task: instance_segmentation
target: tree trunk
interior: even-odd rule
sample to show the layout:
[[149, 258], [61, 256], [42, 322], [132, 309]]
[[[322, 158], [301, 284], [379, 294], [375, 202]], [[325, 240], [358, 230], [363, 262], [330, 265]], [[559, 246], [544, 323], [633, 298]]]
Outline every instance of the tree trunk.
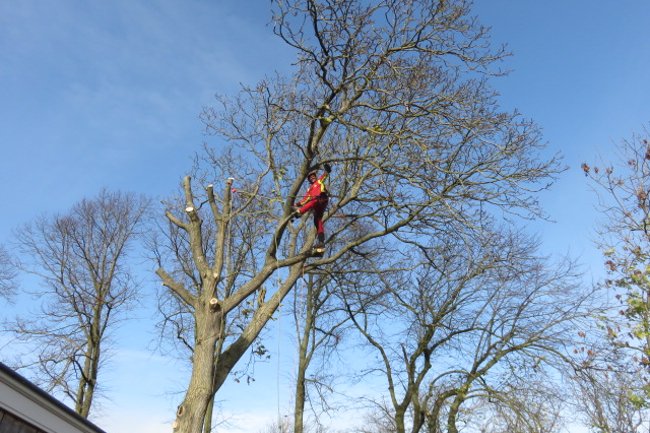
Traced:
[[177, 417], [174, 425], [174, 432], [183, 433], [202, 433], [207, 411], [214, 394], [213, 386], [214, 368], [214, 349], [219, 334], [218, 329], [219, 322], [215, 314], [207, 308], [196, 308], [196, 341], [193, 354], [193, 367], [189, 385], [184, 399], [177, 411]]
[[[203, 429], [204, 433], [211, 433], [212, 429], [212, 421], [214, 410], [214, 401], [217, 388], [218, 390], [217, 376], [217, 372], [219, 368], [219, 362], [223, 347], [223, 335], [220, 335], [217, 340], [214, 352], [214, 373], [212, 383], [212, 388], [213, 392], [208, 406], [204, 422], [204, 427]], [[225, 314], [220, 312], [218, 317], [219, 321], [219, 330], [222, 331], [225, 329]], [[216, 298], [212, 298], [209, 302], [211, 311], [216, 311], [215, 302], [214, 302]]]
[[194, 315], [196, 323], [192, 373], [185, 397], [177, 412], [177, 417], [172, 429], [176, 433], [202, 433], [204, 424], [210, 403], [214, 395], [220, 388], [237, 362], [249, 348], [290, 290], [301, 273], [302, 268], [300, 264], [292, 267], [289, 275], [283, 284], [268, 302], [262, 302], [255, 313], [249, 324], [237, 340], [230, 345], [220, 356], [218, 368], [215, 368], [215, 347], [221, 343], [222, 331], [222, 314], [210, 308], [209, 299], [203, 302], [199, 301]]
[[88, 343], [89, 346], [85, 353], [85, 358], [80, 380], [79, 381], [76, 399], [75, 411], [84, 418], [88, 418], [91, 408], [98, 376], [100, 344], [93, 331], [91, 330], [92, 337]]
[[312, 333], [316, 326], [317, 308], [318, 310], [317, 301], [322, 286], [314, 282], [313, 274], [309, 276], [306, 287], [305, 304], [305, 319], [304, 319], [302, 336], [299, 340], [298, 367], [295, 389], [294, 420], [294, 433], [304, 433], [304, 418], [306, 395], [306, 377], [307, 371], [317, 344], [316, 337], [312, 338]]
[[456, 395], [449, 408], [447, 416], [447, 433], [458, 433], [458, 429], [456, 423], [461, 404], [465, 401], [466, 396], [469, 389], [473, 380], [469, 380], [462, 388], [457, 391]]
[[84, 364], [79, 381], [76, 398], [75, 410], [81, 417], [88, 418], [90, 407], [90, 403], [92, 400], [92, 396], [93, 390], [90, 386], [90, 380], [92, 356], [92, 351], [90, 349], [86, 351]]
[[310, 337], [310, 331], [313, 324], [309, 319], [314, 317], [310, 311], [310, 303], [308, 300], [307, 313], [307, 319], [305, 325], [303, 336], [299, 345], [299, 359], [295, 390], [294, 421], [294, 433], [303, 433], [304, 429], [304, 414], [306, 394], [306, 373], [310, 358], [308, 353]]
[[306, 394], [306, 386], [305, 381], [306, 367], [303, 362], [300, 363], [298, 370], [298, 376], [296, 381], [295, 394], [294, 417], [294, 433], [303, 433], [304, 429], [304, 414]]
[[396, 408], [395, 417], [394, 416], [395, 424], [395, 429], [396, 433], [405, 433], [405, 411], [404, 409], [400, 407], [401, 408]]

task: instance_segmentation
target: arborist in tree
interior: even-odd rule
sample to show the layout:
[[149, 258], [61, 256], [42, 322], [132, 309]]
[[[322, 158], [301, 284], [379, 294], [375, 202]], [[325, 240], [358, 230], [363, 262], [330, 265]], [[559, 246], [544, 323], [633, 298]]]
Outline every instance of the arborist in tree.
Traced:
[[325, 238], [323, 216], [328, 204], [329, 196], [324, 181], [328, 176], [331, 171], [331, 166], [325, 162], [324, 167], [325, 172], [319, 177], [317, 177], [318, 169], [311, 170], [307, 177], [310, 185], [304, 196], [299, 202], [294, 205], [295, 209], [295, 215], [299, 216], [311, 211], [314, 218], [314, 225], [316, 226], [318, 243], [315, 247], [316, 250], [322, 250], [324, 247]]

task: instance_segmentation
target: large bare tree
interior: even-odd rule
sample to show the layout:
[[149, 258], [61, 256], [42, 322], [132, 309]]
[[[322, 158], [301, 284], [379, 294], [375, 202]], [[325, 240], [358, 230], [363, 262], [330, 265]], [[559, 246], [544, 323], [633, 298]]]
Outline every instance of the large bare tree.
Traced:
[[[191, 353], [192, 373], [174, 425], [177, 432], [194, 433], [211, 429], [210, 402], [238, 361], [251, 347], [263, 354], [255, 339], [303, 273], [342, 259], [372, 241], [398, 232], [404, 235], [391, 238], [393, 243], [408, 242], [422, 231], [454, 221], [462, 225], [478, 209], [538, 215], [535, 190], [545, 187], [559, 170], [556, 159], [539, 157], [542, 148], [537, 128], [518, 114], [501, 111], [486, 79], [505, 52], [490, 47], [486, 30], [471, 17], [470, 2], [418, 0], [365, 2], [360, 0], [274, 2], [274, 27], [276, 34], [298, 54], [292, 77], [273, 76], [231, 98], [220, 97], [216, 106], [206, 109], [202, 116], [208, 129], [230, 144], [208, 149], [202, 169], [184, 179], [181, 203], [171, 202], [167, 210], [168, 228], [155, 247], [160, 266], [157, 272], [170, 297], [163, 299], [167, 327]], [[307, 216], [292, 224], [293, 205], [311, 168], [326, 163], [334, 167], [329, 185], [332, 197], [326, 218], [329, 249], [324, 258], [315, 257], [311, 247], [316, 235]]]
[[133, 243], [141, 232], [149, 200], [134, 194], [102, 190], [95, 198], [85, 199], [74, 205], [70, 211], [62, 215], [44, 216], [16, 230], [17, 249], [23, 257], [22, 269], [41, 278], [42, 288], [34, 293], [40, 301], [40, 310], [31, 316], [18, 318], [12, 325], [16, 337], [28, 343], [33, 350], [22, 358], [20, 366], [35, 365], [38, 380], [49, 391], [61, 391], [73, 401], [75, 410], [83, 417], [88, 417], [100, 382], [99, 375], [107, 347], [106, 343], [109, 332], [136, 301], [137, 283], [127, 262]]

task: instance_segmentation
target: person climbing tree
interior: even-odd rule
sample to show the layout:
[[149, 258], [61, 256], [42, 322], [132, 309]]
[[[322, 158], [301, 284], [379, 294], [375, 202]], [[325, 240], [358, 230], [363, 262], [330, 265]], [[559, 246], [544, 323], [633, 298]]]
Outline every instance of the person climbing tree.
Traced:
[[307, 177], [310, 185], [302, 199], [294, 205], [295, 209], [295, 215], [299, 216], [311, 211], [313, 213], [314, 221], [317, 231], [317, 236], [318, 242], [314, 248], [318, 251], [323, 250], [325, 239], [323, 216], [329, 201], [329, 195], [326, 187], [324, 181], [331, 171], [331, 167], [327, 162], [323, 165], [325, 172], [319, 177], [317, 177], [318, 170], [316, 169], [310, 171]]

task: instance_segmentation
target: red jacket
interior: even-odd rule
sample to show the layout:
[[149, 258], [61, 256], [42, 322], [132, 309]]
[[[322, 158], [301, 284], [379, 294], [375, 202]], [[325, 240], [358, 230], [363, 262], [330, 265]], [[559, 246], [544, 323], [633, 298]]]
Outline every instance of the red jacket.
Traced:
[[297, 204], [298, 206], [302, 206], [310, 201], [319, 197], [323, 194], [326, 198], [328, 193], [324, 181], [328, 177], [328, 173], [324, 172], [319, 178], [310, 185], [304, 196]]

